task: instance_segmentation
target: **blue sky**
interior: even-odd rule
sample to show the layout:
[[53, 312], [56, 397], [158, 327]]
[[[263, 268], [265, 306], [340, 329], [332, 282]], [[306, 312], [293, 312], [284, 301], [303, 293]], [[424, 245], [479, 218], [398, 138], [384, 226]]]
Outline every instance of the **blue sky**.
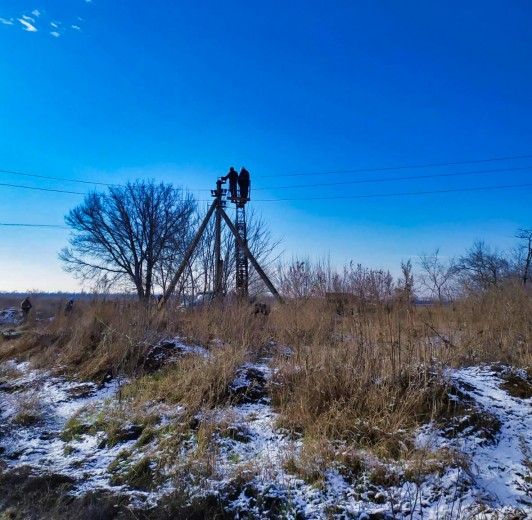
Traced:
[[[99, 182], [119, 182], [151, 177], [183, 186], [202, 198], [229, 166], [246, 166], [252, 174], [253, 204], [283, 243], [286, 257], [329, 255], [337, 266], [351, 260], [397, 272], [401, 260], [438, 248], [444, 256], [458, 256], [478, 238], [500, 248], [511, 247], [516, 228], [532, 226], [529, 214], [531, 187], [384, 198], [312, 200], [308, 198], [445, 190], [531, 183], [532, 158], [422, 169], [299, 176], [293, 174], [461, 161], [532, 154], [532, 39], [530, 2], [315, 1], [141, 2], [133, 0], [4, 0], [0, 6], [0, 169]], [[0, 290], [77, 290], [77, 282], [61, 270], [56, 252], [66, 245], [68, 231], [53, 229], [0, 227]], [[64, 215], [84, 198], [79, 195], [35, 191], [1, 186], [0, 223], [62, 224]], [[2, 174], [1, 183], [85, 192], [93, 186]], [[527, 166], [531, 169], [413, 180], [401, 179], [406, 176], [466, 172]], [[386, 182], [285, 189], [281, 186], [392, 178]]]

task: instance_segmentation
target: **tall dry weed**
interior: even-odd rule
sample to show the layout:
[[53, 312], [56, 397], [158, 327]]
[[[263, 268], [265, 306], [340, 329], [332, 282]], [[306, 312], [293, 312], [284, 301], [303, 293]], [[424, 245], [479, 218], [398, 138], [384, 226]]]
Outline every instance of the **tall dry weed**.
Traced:
[[294, 353], [290, 358], [279, 358], [272, 386], [274, 401], [280, 412], [282, 425], [307, 436], [350, 440], [359, 445], [370, 447], [383, 455], [396, 457], [408, 451], [408, 431], [431, 417], [448, 409], [446, 381], [442, 374], [442, 367], [482, 362], [503, 362], [526, 367], [531, 361], [530, 352], [532, 299], [530, 293], [518, 287], [506, 287], [447, 306], [416, 307], [408, 302], [396, 302], [392, 305], [374, 306], [364, 312], [346, 312], [344, 316], [338, 316], [322, 301], [300, 301], [284, 307], [272, 319], [275, 336], [288, 343]]

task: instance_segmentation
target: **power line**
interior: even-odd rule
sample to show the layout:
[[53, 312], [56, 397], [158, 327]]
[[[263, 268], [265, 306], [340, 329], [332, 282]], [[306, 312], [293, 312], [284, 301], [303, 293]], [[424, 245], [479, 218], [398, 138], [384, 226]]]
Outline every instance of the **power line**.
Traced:
[[[258, 202], [300, 201], [311, 200], [329, 200], [346, 199], [367, 198], [390, 197], [421, 195], [447, 193], [482, 191], [517, 188], [524, 187], [531, 187], [532, 183], [525, 183], [527, 184], [505, 185], [483, 187], [452, 189], [428, 191], [408, 192], [397, 193], [377, 194], [346, 196], [316, 197], [300, 198], [266, 199], [253, 199]], [[13, 223], [0, 223], [0, 226], [13, 227], [27, 227], [46, 228], [71, 229], [67, 226], [50, 224], [35, 224]], [[206, 200], [198, 202], [211, 202], [210, 200]]]
[[297, 176], [326, 175], [346, 173], [371, 172], [421, 168], [458, 165], [491, 162], [497, 161], [514, 160], [529, 158], [532, 158], [532, 155], [523, 155], [521, 156], [517, 156], [501, 157], [476, 160], [460, 161], [441, 163], [435, 163], [417, 164], [405, 166], [382, 167], [376, 168], [353, 169], [328, 171], [302, 173], [282, 174], [258, 176], [254, 176], [254, 178], [292, 177]]
[[79, 192], [64, 190], [44, 188], [35, 187], [20, 185], [10, 184], [4, 183], [0, 183], [0, 186], [19, 188], [26, 189], [42, 191], [53, 192], [73, 194], [82, 195], [87, 195], [87, 193], [85, 192]]
[[485, 173], [505, 172], [510, 171], [528, 170], [532, 169], [532, 166], [528, 166], [524, 167], [510, 168], [487, 170], [483, 170], [468, 172], [437, 174], [413, 176], [380, 178], [381, 179], [367, 179], [351, 181], [344, 181], [329, 183], [318, 183], [301, 185], [281, 186], [266, 188], [254, 188], [254, 191], [300, 188], [317, 187], [343, 185], [355, 184], [372, 183], [391, 181], [423, 179], [445, 177], [464, 176]]
[[98, 182], [88, 181], [83, 180], [66, 178], [33, 174], [25, 173], [16, 171], [8, 170], [0, 170], [0, 173], [4, 173], [21, 176], [39, 178], [45, 179], [56, 180], [67, 182], [79, 183], [95, 185], [110, 186], [119, 186], [121, 185]]
[[485, 187], [450, 189], [429, 191], [407, 192], [398, 193], [376, 194], [363, 195], [343, 196], [310, 197], [298, 198], [261, 199], [253, 199], [257, 202], [268, 202], [291, 201], [324, 200], [354, 199], [363, 198], [393, 197], [398, 196], [423, 195], [429, 194], [448, 193], [462, 192], [481, 191], [526, 187], [532, 186], [532, 182], [526, 184], [504, 185]]
[[[522, 155], [520, 156], [514, 156], [502, 157], [474, 160], [449, 162], [443, 163], [434, 163], [420, 164], [401, 166], [342, 170], [335, 170], [316, 172], [288, 174], [264, 175], [253, 176], [255, 178], [263, 178], [286, 177], [300, 176], [325, 175], [348, 173], [390, 171], [408, 169], [414, 169], [444, 166], [471, 164], [532, 158], [532, 155]], [[93, 185], [108, 186], [125, 186], [122, 184], [117, 184], [98, 182], [76, 179], [36, 174], [4, 169], [0, 169], [0, 173], [4, 173], [21, 176], [38, 178]], [[195, 190], [198, 191], [211, 191], [209, 190]]]
[[47, 228], [69, 229], [68, 226], [61, 225], [43, 224], [34, 224], [14, 223], [0, 223], [0, 226], [11, 227], [25, 227], [46, 228]]

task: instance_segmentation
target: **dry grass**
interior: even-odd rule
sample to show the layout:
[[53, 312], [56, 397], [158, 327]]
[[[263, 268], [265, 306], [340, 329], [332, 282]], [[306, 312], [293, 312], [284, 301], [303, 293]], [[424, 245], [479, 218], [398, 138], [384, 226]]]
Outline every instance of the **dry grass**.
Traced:
[[41, 403], [36, 395], [31, 395], [27, 396], [23, 396], [17, 399], [17, 413], [12, 419], [13, 423], [18, 425], [27, 427], [32, 426], [37, 423], [42, 419], [43, 413]]
[[[106, 375], [135, 374], [135, 380], [122, 389], [121, 395], [128, 408], [125, 416], [146, 414], [146, 408], [155, 403], [183, 406], [182, 425], [170, 437], [179, 440], [198, 414], [229, 402], [228, 386], [242, 362], [265, 355], [272, 340], [290, 347], [294, 354], [288, 357], [280, 348], [272, 361], [275, 375], [269, 389], [274, 405], [281, 415], [280, 424], [312, 441], [315, 446], [326, 446], [325, 440], [342, 440], [355, 447], [370, 449], [380, 457], [401, 458], [412, 452], [410, 433], [416, 426], [439, 414], [448, 412], [447, 387], [441, 371], [444, 366], [498, 361], [523, 368], [532, 365], [532, 298], [529, 290], [517, 286], [503, 288], [445, 306], [416, 307], [402, 301], [393, 305], [370, 306], [337, 316], [334, 307], [321, 299], [295, 300], [282, 305], [274, 305], [270, 316], [254, 315], [249, 305], [214, 306], [184, 310], [170, 307], [161, 312], [132, 302], [81, 302], [68, 316], [60, 311], [52, 322], [35, 327], [21, 339], [1, 348], [4, 357], [29, 357], [42, 366], [62, 366], [65, 371], [76, 372], [83, 377], [100, 378]], [[148, 376], [138, 372], [144, 355], [160, 337], [184, 336], [209, 348], [209, 356], [189, 355]], [[211, 340], [221, 340], [221, 346]]]
[[344, 439], [361, 447], [369, 448], [379, 456], [397, 458], [405, 456], [411, 449], [408, 439], [413, 428], [432, 417], [449, 411], [445, 380], [440, 372], [443, 366], [499, 361], [519, 366], [531, 365], [532, 301], [531, 294], [519, 287], [507, 288], [444, 307], [421, 308], [405, 305], [375, 307], [371, 312], [335, 317], [322, 301], [294, 302], [273, 312], [269, 325], [271, 331], [294, 350], [294, 356], [276, 361], [278, 366], [272, 386], [274, 401], [281, 413], [283, 426], [312, 438]]
[[138, 365], [141, 358], [159, 338], [160, 322], [165, 317], [153, 309], [135, 303], [98, 301], [100, 302], [77, 302], [72, 313], [65, 313], [61, 308], [52, 321], [36, 324], [19, 340], [3, 347], [1, 357], [5, 358], [14, 357], [31, 359], [36, 366], [57, 368], [61, 367], [63, 371], [77, 373], [83, 378], [100, 379], [107, 375], [115, 376], [121, 373], [131, 373]]
[[194, 415], [201, 409], [205, 408], [209, 409], [226, 402], [229, 396], [228, 386], [234, 378], [236, 371], [246, 358], [246, 351], [242, 348], [236, 348], [229, 345], [213, 348], [207, 356], [187, 355], [178, 361], [153, 374], [142, 377], [125, 386], [122, 390], [122, 394], [125, 400], [135, 402], [140, 406], [146, 402], [182, 405], [190, 416]]

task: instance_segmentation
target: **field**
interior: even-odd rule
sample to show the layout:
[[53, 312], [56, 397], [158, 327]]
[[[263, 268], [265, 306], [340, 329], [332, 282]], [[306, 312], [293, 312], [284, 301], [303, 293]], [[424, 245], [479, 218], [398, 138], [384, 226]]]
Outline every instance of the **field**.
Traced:
[[[522, 287], [511, 285], [444, 305], [418, 306], [400, 301], [386, 305], [352, 305], [341, 309], [321, 298], [295, 299], [282, 304], [272, 303], [270, 314], [255, 313], [249, 304], [216, 305], [185, 309], [170, 305], [162, 311], [126, 300], [79, 300], [71, 312], [63, 312], [65, 300], [38, 298], [26, 322], [16, 310], [0, 315], [0, 518], [169, 518], [450, 518], [529, 518], [532, 514], [532, 295]], [[3, 300], [0, 309], [19, 306], [20, 300]]]

